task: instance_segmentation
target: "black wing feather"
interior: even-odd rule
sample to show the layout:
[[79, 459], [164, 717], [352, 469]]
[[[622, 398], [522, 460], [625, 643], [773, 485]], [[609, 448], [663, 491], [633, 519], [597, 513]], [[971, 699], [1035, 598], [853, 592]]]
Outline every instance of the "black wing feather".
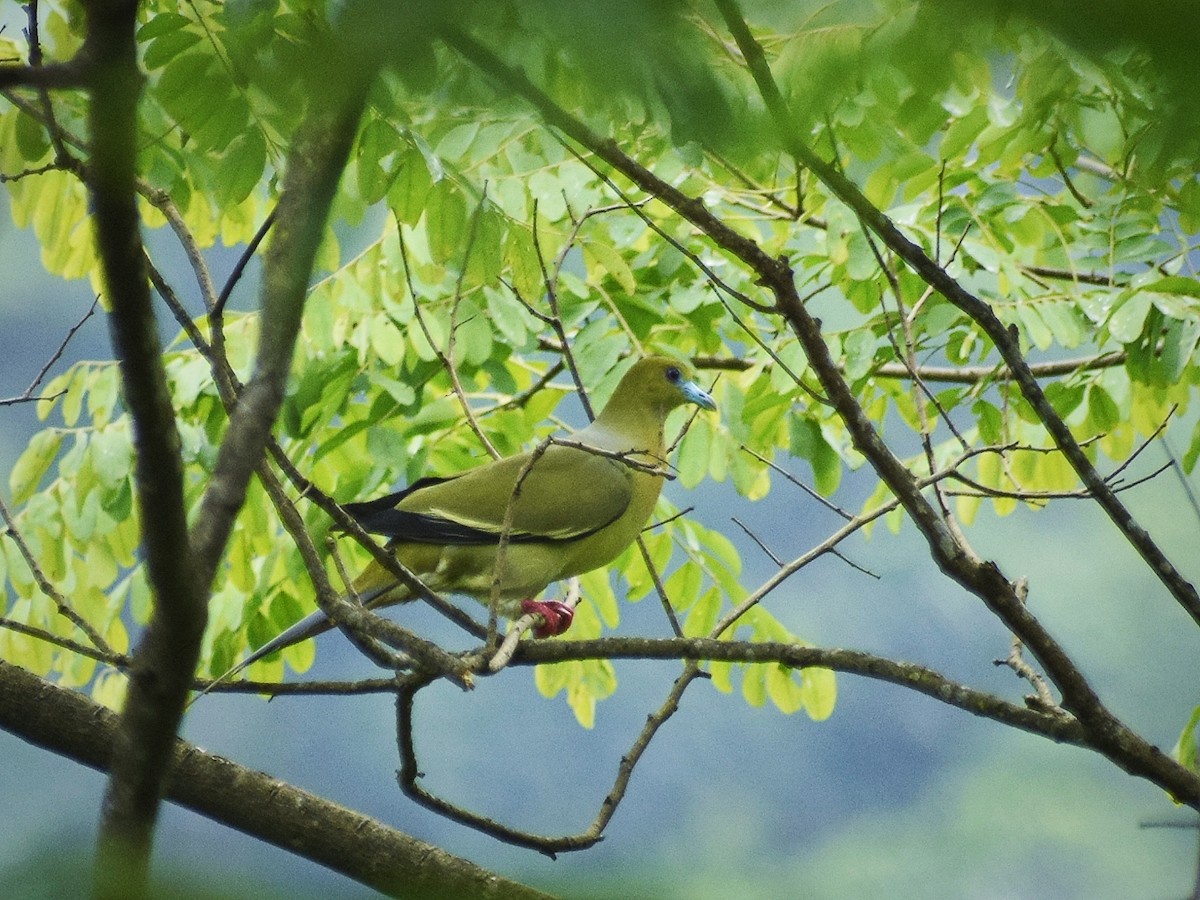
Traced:
[[[403, 499], [424, 488], [450, 481], [459, 476], [442, 477], [428, 476], [419, 479], [403, 489], [373, 500], [342, 504], [343, 509], [366, 531], [397, 541], [437, 544], [472, 545], [498, 544], [499, 534], [432, 515], [401, 510], [396, 508]], [[527, 543], [540, 539], [537, 535], [513, 532], [509, 537], [510, 543]]]
[[[394, 541], [448, 545], [490, 545], [499, 543], [499, 534], [432, 515], [391, 508], [378, 509], [365, 513], [353, 511], [348, 506], [344, 506], [366, 531], [384, 536]], [[509, 535], [509, 542], [515, 544], [546, 540], [542, 536], [514, 532]]]
[[[390, 541], [450, 545], [492, 545], [500, 543], [499, 532], [481, 529], [434, 515], [403, 510], [395, 508], [403, 499], [424, 488], [454, 480], [458, 476], [442, 477], [428, 476], [421, 478], [402, 490], [368, 501], [346, 503], [341, 506], [365, 531], [387, 537]], [[577, 540], [591, 535], [611, 523], [607, 522], [594, 529], [568, 539], [549, 539], [544, 536], [522, 532], [510, 532], [509, 543], [516, 544], [539, 542], [555, 543], [559, 540]]]

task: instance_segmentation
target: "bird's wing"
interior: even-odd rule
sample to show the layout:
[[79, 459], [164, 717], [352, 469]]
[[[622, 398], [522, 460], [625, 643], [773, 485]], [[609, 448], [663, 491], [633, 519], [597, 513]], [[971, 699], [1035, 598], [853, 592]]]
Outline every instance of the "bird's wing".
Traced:
[[[619, 518], [628, 507], [633, 491], [631, 468], [616, 460], [573, 448], [552, 445], [522, 477], [531, 455], [525, 454], [496, 461], [453, 478], [420, 480], [403, 491], [370, 502], [346, 504], [344, 508], [368, 530], [398, 541], [438, 544], [493, 544], [499, 542], [508, 505], [513, 502], [513, 518], [508, 541], [515, 543], [566, 541], [589, 536]], [[513, 493], [520, 479], [520, 491], [514, 502]]]

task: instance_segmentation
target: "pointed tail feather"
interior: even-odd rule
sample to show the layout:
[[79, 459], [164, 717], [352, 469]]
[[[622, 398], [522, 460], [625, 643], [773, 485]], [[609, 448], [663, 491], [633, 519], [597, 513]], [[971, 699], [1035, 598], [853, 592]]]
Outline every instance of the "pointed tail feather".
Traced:
[[[214, 680], [189, 701], [189, 706], [205, 695], [216, 686], [234, 678], [250, 665], [271, 654], [318, 635], [331, 628], [332, 624], [321, 608], [300, 620], [272, 639], [260, 646], [239, 662]], [[394, 582], [360, 596], [359, 599], [366, 607], [396, 585]], [[348, 599], [345, 594], [342, 599]]]

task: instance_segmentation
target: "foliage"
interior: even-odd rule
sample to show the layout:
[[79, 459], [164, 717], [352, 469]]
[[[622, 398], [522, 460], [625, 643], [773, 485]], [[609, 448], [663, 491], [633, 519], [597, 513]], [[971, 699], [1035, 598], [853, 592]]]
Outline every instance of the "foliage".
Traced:
[[[696, 418], [678, 446], [678, 482], [730, 481], [748, 504], [779, 488], [776, 464], [800, 473], [828, 498], [866, 459], [795, 336], [758, 281], [660, 197], [654, 198], [536, 115], [526, 98], [435, 37], [451, 22], [485, 41], [551, 99], [772, 257], [784, 258], [858, 404], [915, 478], [953, 477], [959, 489], [941, 497], [965, 527], [987, 502], [1001, 515], [1080, 490], [1080, 480], [979, 323], [896, 259], [837, 192], [783, 148], [743, 57], [714, 11], [698, 4], [524, 3], [410, 5], [384, 48], [375, 35], [400, 12], [365, 3], [331, 24], [321, 3], [144, 4], [137, 44], [147, 79], [139, 140], [145, 225], [162, 228], [173, 210], [197, 248], [248, 242], [273, 207], [291, 134], [345, 52], [385, 56], [334, 205], [338, 219], [372, 235], [351, 253], [328, 230], [277, 430], [283, 451], [319, 489], [343, 501], [371, 496], [424, 475], [461, 471], [484, 458], [450, 378], [452, 366], [476, 423], [502, 455], [521, 451], [565, 423], [580, 423], [563, 359], [601, 404], [633, 356], [659, 350], [691, 359], [714, 378], [721, 419]], [[797, 133], [1015, 333], [1051, 404], [1095, 465], [1123, 470], [1146, 440], [1181, 429], [1199, 376], [1200, 288], [1192, 256], [1200, 221], [1195, 139], [1160, 112], [1184, 105], [1151, 46], [1129, 41], [1082, 47], [1064, 25], [996, 14], [962, 18], [957, 4], [873, 1], [749, 9]], [[40, 570], [121, 653], [130, 619], [145, 621], [151, 600], [139, 558], [131, 436], [113, 363], [83, 362], [47, 383], [38, 412], [48, 422], [9, 475], [19, 528]], [[310, 609], [311, 581], [266, 492], [253, 487], [213, 589], [204, 669], [215, 675]], [[84, 189], [74, 172], [52, 167], [59, 149], [38, 105], [0, 103], [0, 170], [9, 180], [15, 222], [37, 233], [47, 269], [68, 279], [95, 274]], [[646, 534], [646, 551], [687, 636], [799, 644], [762, 601], [713, 631], [748, 596], [734, 544], [682, 516]], [[188, 501], [200, 502], [228, 421], [206, 358], [184, 332], [165, 357], [187, 470]], [[747, 703], [828, 717], [836, 694], [831, 672], [766, 663], [708, 663], [717, 687], [732, 691], [735, 671]], [[657, 592], [639, 549], [633, 547], [608, 572], [589, 575], [571, 639], [589, 639], [619, 628], [622, 604]], [[117, 703], [121, 676], [66, 648], [0, 629], [0, 656]], [[12, 539], [0, 559], [11, 588], [7, 617], [78, 642], [86, 635], [59, 614]], [[563, 693], [584, 726], [617, 682], [609, 660], [579, 660], [539, 668], [542, 693]], [[233, 371], [249, 380], [258, 313], [226, 313], [223, 333]], [[68, 7], [47, 5], [46, 53], [66, 59], [80, 46], [81, 26]], [[271, 680], [312, 663], [311, 643], [255, 665], [251, 676]], [[55, 95], [55, 120], [67, 136], [81, 134], [83, 97]], [[893, 497], [882, 479], [860, 510], [864, 527]], [[331, 524], [319, 507], [298, 503], [318, 546]], [[338, 547], [351, 570], [366, 562], [366, 551], [345, 540]], [[1200, 458], [1200, 425], [1184, 439], [1186, 468]], [[209, 337], [212, 325], [194, 303], [187, 324]], [[23, 56], [11, 38], [0, 56]], [[656, 519], [677, 512], [664, 499]]]

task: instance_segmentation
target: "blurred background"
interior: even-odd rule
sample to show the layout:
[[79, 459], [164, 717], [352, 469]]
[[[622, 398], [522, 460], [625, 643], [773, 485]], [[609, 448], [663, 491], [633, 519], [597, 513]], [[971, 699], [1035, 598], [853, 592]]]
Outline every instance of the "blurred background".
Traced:
[[[841, 676], [837, 709], [826, 723], [755, 708], [702, 682], [693, 685], [636, 770], [627, 796], [597, 848], [551, 860], [482, 836], [412, 805], [396, 788], [395, 719], [389, 697], [278, 699], [212, 694], [190, 710], [182, 736], [205, 749], [281, 778], [518, 880], [577, 898], [1171, 898], [1189, 896], [1198, 873], [1194, 820], [1155, 788], [1125, 775], [1098, 757], [990, 723], [889, 685]], [[1116, 713], [1168, 751], [1196, 701], [1197, 631], [1095, 508], [1082, 502], [996, 520], [985, 505], [971, 536], [981, 554], [1030, 582], [1030, 605], [1074, 655]], [[615, 775], [618, 760], [670, 688], [679, 666], [659, 663], [619, 663], [620, 690], [598, 708], [594, 730], [581, 729], [564, 701], [541, 698], [529, 670], [511, 670], [465, 694], [441, 685], [419, 695], [417, 740], [426, 786], [444, 797], [524, 829], [559, 835], [586, 829]], [[869, 541], [857, 536], [841, 548], [876, 579], [828, 556], [800, 572], [770, 597], [769, 607], [791, 630], [820, 645], [849, 647], [932, 666], [952, 677], [1018, 701], [1027, 687], [992, 661], [1008, 655], [1008, 638], [979, 605], [939, 574], [911, 526], [894, 535], [881, 526]], [[0, 733], [0, 881], [9, 897], [63, 896], [61, 885], [45, 878], [48, 864], [70, 885], [86, 872], [104, 783], [101, 775]], [[156, 846], [157, 871], [236, 896], [371, 897], [371, 890], [180, 808], [165, 806]], [[0, 398], [20, 395], [94, 299], [86, 284], [61, 282], [44, 274], [32, 235], [16, 231], [0, 199]], [[783, 558], [800, 555], [839, 525], [836, 515], [779, 479], [763, 502], [741, 507], [745, 522]], [[1124, 498], [1189, 578], [1200, 577], [1197, 523], [1175, 474], [1168, 472]], [[670, 484], [667, 495], [737, 543], [751, 588], [776, 568], [728, 517], [735, 494], [729, 485], [706, 484], [692, 493]], [[369, 677], [372, 667], [335, 634], [321, 638], [312, 677]], [[7, 472], [38, 424], [30, 404], [0, 407], [0, 471]], [[111, 358], [104, 318], [97, 314], [85, 324], [51, 374], [82, 358]], [[662, 612], [650, 601], [622, 609], [621, 634], [663, 633]], [[848, 477], [837, 499], [851, 509], [862, 502], [867, 482]], [[222, 249], [209, 256], [218, 282], [231, 270], [238, 250]], [[440, 623], [419, 608], [393, 613], [406, 622], [436, 632]], [[244, 306], [254, 298], [254, 265], [237, 295]], [[165, 241], [154, 251], [159, 259], [179, 254]], [[1152, 446], [1145, 466], [1163, 461]]]

